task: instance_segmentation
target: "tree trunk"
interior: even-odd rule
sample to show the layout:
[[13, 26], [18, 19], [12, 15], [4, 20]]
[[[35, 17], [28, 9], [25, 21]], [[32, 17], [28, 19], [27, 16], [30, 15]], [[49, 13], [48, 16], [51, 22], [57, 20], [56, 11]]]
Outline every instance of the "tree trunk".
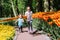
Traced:
[[14, 7], [13, 2], [14, 1], [10, 0], [12, 5], [12, 9], [15, 17], [16, 17], [16, 13]]
[[44, 12], [48, 12], [49, 11], [49, 7], [48, 0], [44, 0]]
[[53, 0], [50, 0], [50, 5], [51, 3], [50, 8], [50, 12], [54, 11], [53, 10]]

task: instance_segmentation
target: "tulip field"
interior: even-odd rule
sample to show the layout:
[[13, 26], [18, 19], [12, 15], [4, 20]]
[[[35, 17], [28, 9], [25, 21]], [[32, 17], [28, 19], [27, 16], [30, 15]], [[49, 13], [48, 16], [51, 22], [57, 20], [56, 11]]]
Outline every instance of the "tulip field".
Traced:
[[59, 39], [60, 40], [60, 30], [59, 32], [60, 28], [60, 11], [56, 12], [38, 12], [32, 15], [33, 20], [32, 25], [32, 26], [38, 30], [42, 30], [48, 34], [50, 36], [51, 40], [58, 40]]
[[[56, 12], [38, 12], [32, 15], [32, 18], [38, 18], [43, 19], [49, 23], [50, 24], [54, 23], [58, 25], [56, 26], [60, 26], [60, 11]], [[49, 19], [50, 19], [52, 20], [48, 22]]]
[[[52, 40], [56, 40], [60, 38], [60, 30], [59, 32], [60, 28], [60, 11], [56, 11], [58, 12], [37, 12], [32, 14], [33, 21], [32, 22], [32, 26], [38, 30], [41, 31], [42, 30], [48, 34], [49, 36], [49, 38], [50, 36]], [[14, 27], [7, 25], [0, 25], [0, 32], [1, 30], [0, 35], [0, 40], [2, 39], [3, 40], [9, 39], [13, 38], [13, 36], [15, 32], [15, 31]], [[15, 20], [19, 17], [18, 16], [16, 17], [9, 18], [2, 20], [0, 20], [0, 22], [10, 21]], [[26, 16], [23, 15], [23, 17], [26, 21]], [[26, 24], [25, 23], [25, 25], [26, 25]]]
[[[53, 22], [59, 26], [60, 26], [60, 11], [56, 11], [58, 12], [37, 12], [32, 15], [33, 20], [35, 18], [43, 19], [49, 23], [50, 24], [54, 23]], [[18, 16], [16, 17], [8, 18], [5, 20], [0, 20], [0, 22], [7, 21], [15, 20], [19, 17]], [[26, 19], [26, 16], [23, 15], [23, 18]], [[53, 20], [48, 22], [49, 19]]]
[[[60, 0], [0, 0], [0, 40], [12, 40], [15, 39], [16, 33], [17, 30], [16, 29], [18, 29], [18, 21], [16, 20], [21, 17], [19, 16], [21, 13], [23, 19], [24, 19], [23, 25], [22, 25], [24, 27], [23, 29], [24, 29], [24, 31], [25, 31], [25, 27], [27, 29], [29, 23], [30, 24], [30, 21], [27, 23], [27, 19], [29, 20], [29, 19], [32, 19], [31, 22], [33, 24], [31, 26], [33, 27], [34, 30], [32, 31], [33, 34], [35, 34], [39, 32], [40, 33], [40, 31], [43, 31], [43, 33], [41, 33], [45, 35], [46, 34], [48, 37], [51, 38], [51, 40], [60, 40]], [[20, 38], [19, 40], [21, 40], [20, 36], [21, 36], [21, 34], [23, 34], [25, 32], [21, 33], [21, 34], [19, 33], [19, 31], [17, 32], [17, 35], [19, 33], [19, 35], [20, 35], [17, 39]], [[29, 34], [29, 35], [26, 36], [29, 36], [30, 34], [27, 31], [26, 34]], [[38, 38], [36, 36], [37, 40], [38, 40]], [[29, 14], [32, 13], [32, 15]], [[26, 37], [23, 35], [23, 37]], [[24, 40], [26, 40], [25, 38]], [[26, 13], [27, 13], [27, 16]], [[44, 38], [42, 37], [44, 39]], [[40, 40], [40, 38], [39, 39]], [[30, 17], [30, 18], [29, 18]], [[17, 21], [17, 22], [16, 22]], [[28, 31], [28, 30], [27, 30]], [[39, 35], [38, 35], [39, 36]], [[34, 36], [35, 37], [35, 36]], [[31, 37], [32, 38], [32, 37]], [[23, 40], [23, 39], [22, 39]], [[31, 40], [32, 40], [32, 39]], [[36, 39], [35, 39], [36, 40]], [[46, 40], [46, 39], [45, 39]], [[48, 40], [48, 39], [47, 40]]]

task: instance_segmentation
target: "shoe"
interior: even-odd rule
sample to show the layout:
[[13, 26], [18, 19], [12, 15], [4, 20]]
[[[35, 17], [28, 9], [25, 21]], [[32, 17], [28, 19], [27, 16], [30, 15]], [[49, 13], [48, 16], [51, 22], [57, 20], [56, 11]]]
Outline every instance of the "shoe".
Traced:
[[30, 31], [27, 32], [30, 33]]
[[23, 33], [23, 31], [20, 32]]

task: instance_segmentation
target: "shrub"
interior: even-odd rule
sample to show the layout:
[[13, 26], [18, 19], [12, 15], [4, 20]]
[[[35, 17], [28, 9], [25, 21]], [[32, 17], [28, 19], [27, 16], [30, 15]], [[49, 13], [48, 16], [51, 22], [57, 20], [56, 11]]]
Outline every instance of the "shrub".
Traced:
[[35, 18], [34, 20], [33, 18], [32, 26], [38, 30], [42, 30], [46, 32], [47, 33], [52, 34], [50, 35], [52, 40], [58, 40], [56, 39], [60, 38], [60, 30], [59, 32], [60, 28], [54, 23], [51, 25], [47, 24], [49, 23], [42, 19]]

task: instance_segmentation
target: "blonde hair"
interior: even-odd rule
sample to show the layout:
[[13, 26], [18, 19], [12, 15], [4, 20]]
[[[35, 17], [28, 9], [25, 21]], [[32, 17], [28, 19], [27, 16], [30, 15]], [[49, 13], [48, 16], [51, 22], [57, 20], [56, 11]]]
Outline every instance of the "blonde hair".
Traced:
[[27, 9], [30, 9], [30, 6], [27, 6]]

